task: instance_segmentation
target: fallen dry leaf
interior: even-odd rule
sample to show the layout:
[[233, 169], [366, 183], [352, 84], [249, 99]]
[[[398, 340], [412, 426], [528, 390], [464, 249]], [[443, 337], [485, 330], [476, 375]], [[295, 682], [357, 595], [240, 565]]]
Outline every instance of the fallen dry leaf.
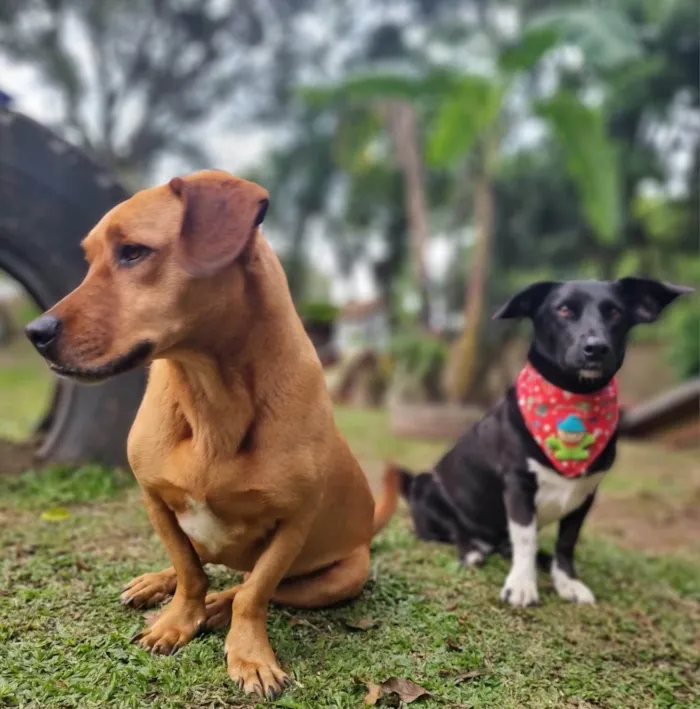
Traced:
[[461, 646], [452, 637], [448, 636], [445, 641], [447, 648], [452, 651], [458, 651], [458, 652], [462, 650]]
[[15, 557], [18, 559], [33, 555], [37, 549], [37, 545], [27, 545], [17, 544], [15, 548]]
[[428, 697], [432, 695], [426, 690], [408, 679], [392, 677], [381, 683], [382, 696], [386, 696], [392, 694], [396, 694], [402, 702], [409, 704], [422, 697]]
[[313, 624], [305, 618], [293, 617], [295, 618], [290, 619], [289, 624], [290, 627], [298, 626], [309, 627], [321, 633], [321, 629], [317, 626]]
[[382, 690], [380, 686], [370, 682], [366, 682], [367, 690], [368, 690], [366, 695], [364, 698], [364, 704], [370, 706], [375, 706], [377, 702], [381, 695]]
[[463, 674], [457, 677], [453, 680], [453, 684], [457, 685], [480, 676], [482, 676], [486, 673], [477, 670], [475, 671], [471, 671]]
[[355, 621], [344, 619], [343, 622], [346, 628], [357, 631], [366, 631], [376, 627], [380, 624], [377, 620], [373, 620], [368, 618], [363, 618]]

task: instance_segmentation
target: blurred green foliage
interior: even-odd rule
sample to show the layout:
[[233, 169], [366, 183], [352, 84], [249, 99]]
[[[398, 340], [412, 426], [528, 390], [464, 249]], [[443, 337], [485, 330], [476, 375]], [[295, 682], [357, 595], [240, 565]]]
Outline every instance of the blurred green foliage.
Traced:
[[[481, 309], [488, 312], [520, 286], [533, 278], [610, 278], [633, 274], [695, 285], [699, 284], [700, 182], [700, 7], [696, 0], [624, 0], [610, 4], [567, 0], [507, 0], [501, 3], [411, 0], [377, 0], [371, 18], [361, 4], [347, 0], [279, 0], [264, 23], [254, 7], [170, 7], [154, 0], [139, 4], [126, 0], [71, 5], [40, 0], [9, 3], [0, 10], [0, 53], [34, 68], [58, 95], [65, 110], [63, 130], [118, 169], [147, 171], [162, 156], [176, 154], [192, 167], [203, 161], [199, 128], [227, 103], [236, 108], [237, 127], [270, 128], [272, 149], [250, 174], [274, 194], [267, 221], [281, 253], [296, 303], [322, 303], [331, 289], [316, 270], [314, 234], [321, 234], [341, 275], [348, 276], [359, 263], [369, 264], [376, 285], [403, 334], [402, 313], [416, 292], [416, 250], [409, 239], [415, 214], [386, 117], [390, 102], [408, 102], [415, 113], [422, 185], [431, 234], [450, 244], [447, 270], [428, 287], [432, 298], [446, 303], [449, 314], [461, 312], [472, 274], [487, 271]], [[668, 341], [669, 354], [681, 377], [697, 372], [697, 299], [681, 299], [658, 326], [647, 329]], [[88, 82], [66, 31], [68, 21], [81, 26], [102, 67], [114, 65], [113, 82]], [[492, 198], [493, 224], [482, 230], [474, 196], [486, 185]], [[118, 139], [127, 109], [143, 95], [146, 108], [133, 131]], [[491, 357], [484, 326], [475, 352]], [[489, 234], [486, 256], [476, 248], [475, 235]], [[330, 318], [313, 304], [308, 317]], [[402, 355], [420, 372], [407, 346]], [[39, 15], [56, 26], [45, 33]]]
[[101, 501], [114, 497], [120, 492], [135, 485], [135, 481], [130, 472], [96, 465], [86, 465], [78, 468], [61, 466], [29, 471], [18, 477], [0, 477], [0, 496], [13, 499], [13, 504], [20, 508], [40, 509], [56, 505], [70, 505]]
[[329, 302], [302, 302], [297, 305], [297, 311], [304, 322], [329, 324], [334, 322], [338, 315], [339, 311], [338, 307]]
[[[327, 120], [333, 167], [345, 189], [333, 237], [346, 263], [374, 258], [380, 287], [388, 296], [398, 323], [402, 305], [393, 285], [410, 273], [407, 224], [414, 208], [401, 188], [400, 167], [382, 118], [387, 101], [405, 101], [414, 107], [421, 127], [420, 148], [425, 157], [424, 185], [433, 231], [449, 238], [454, 246], [446, 275], [431, 287], [434, 296], [446, 299], [450, 313], [461, 311], [477, 254], [474, 231], [482, 235], [474, 209], [475, 187], [486, 179], [492, 190], [494, 219], [488, 253], [490, 264], [485, 310], [489, 310], [530, 279], [605, 278], [634, 274], [691, 284], [698, 280], [685, 266], [700, 263], [698, 248], [700, 105], [698, 100], [700, 11], [692, 0], [671, 0], [659, 3], [631, 0], [608, 6], [546, 1], [512, 4], [518, 20], [511, 33], [502, 32], [492, 14], [480, 12], [458, 21], [436, 5], [433, 14], [421, 18], [428, 39], [423, 51], [406, 43], [408, 28], [387, 22], [382, 35], [395, 39], [379, 60], [368, 53], [353, 70], [331, 86], [303, 91], [303, 99]], [[646, 332], [668, 341], [669, 354], [682, 378], [694, 373], [697, 349], [693, 328], [693, 305], [687, 300], [676, 303], [662, 324]], [[499, 147], [495, 160], [484, 161], [483, 143], [495, 134]], [[522, 140], [524, 128], [538, 123], [541, 136], [531, 144]], [[386, 258], [372, 257], [369, 243], [378, 237], [385, 245]], [[435, 60], [433, 45], [452, 61]], [[477, 352], [489, 352], [482, 332]]]
[[394, 385], [406, 398], [434, 400], [441, 398], [441, 375], [447, 359], [448, 351], [447, 343], [440, 337], [423, 332], [417, 326], [401, 328], [390, 340], [389, 352], [394, 364], [392, 377]]

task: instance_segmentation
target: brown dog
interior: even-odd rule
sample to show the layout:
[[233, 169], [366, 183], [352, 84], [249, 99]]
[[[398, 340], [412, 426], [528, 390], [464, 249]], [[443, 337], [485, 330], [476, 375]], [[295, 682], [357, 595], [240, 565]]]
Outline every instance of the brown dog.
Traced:
[[[366, 478], [335, 425], [321, 365], [294, 307], [280, 263], [259, 230], [269, 199], [263, 187], [218, 171], [205, 171], [141, 192], [108, 212], [82, 243], [90, 268], [82, 285], [27, 327], [27, 334], [57, 374], [94, 382], [152, 360], [148, 385], [128, 441], [128, 457], [140, 485], [148, 514], [171, 559], [172, 568], [138, 577], [127, 586], [121, 601], [136, 608], [156, 604], [173, 592], [175, 597], [150, 627], [135, 636], [142, 647], [169, 654], [190, 641], [200, 629], [220, 627], [232, 620], [225, 646], [229, 675], [248, 692], [275, 696], [289, 680], [277, 662], [265, 629], [269, 601], [305, 608], [331, 605], [358, 596], [368, 575], [370, 539], [389, 520], [397, 501], [396, 481], [390, 476], [376, 511]], [[223, 592], [207, 594], [206, 562], [250, 572], [241, 584]]]

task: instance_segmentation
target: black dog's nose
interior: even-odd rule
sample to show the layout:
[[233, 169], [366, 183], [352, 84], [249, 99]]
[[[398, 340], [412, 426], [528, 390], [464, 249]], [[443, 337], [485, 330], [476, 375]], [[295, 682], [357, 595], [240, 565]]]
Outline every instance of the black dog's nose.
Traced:
[[55, 352], [62, 325], [60, 320], [56, 317], [52, 315], [43, 315], [28, 324], [25, 328], [25, 334], [41, 355], [50, 359]]
[[587, 358], [593, 360], [600, 360], [610, 353], [610, 347], [606, 341], [601, 338], [595, 337], [589, 337], [584, 344], [583, 351]]

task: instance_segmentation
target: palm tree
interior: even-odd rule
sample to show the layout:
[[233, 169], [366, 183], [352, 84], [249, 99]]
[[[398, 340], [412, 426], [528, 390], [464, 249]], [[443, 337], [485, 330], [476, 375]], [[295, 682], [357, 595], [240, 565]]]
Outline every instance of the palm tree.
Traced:
[[[475, 38], [488, 47], [487, 68], [478, 73], [429, 66], [420, 72], [376, 72], [351, 77], [335, 90], [339, 96], [372, 104], [389, 99], [414, 105], [416, 114], [424, 117], [429, 138], [426, 150], [429, 165], [463, 171], [466, 162], [473, 195], [474, 241], [465, 297], [463, 332], [452, 349], [446, 380], [448, 399], [462, 402], [469, 394], [475, 377], [493, 231], [494, 200], [493, 185], [499, 166], [502, 139], [506, 136], [514, 114], [532, 113], [542, 119], [557, 138], [565, 155], [567, 170], [574, 181], [590, 226], [602, 242], [615, 241], [620, 227], [621, 211], [616, 151], [607, 135], [602, 107], [590, 106], [579, 92], [560, 86], [554, 91], [542, 87], [538, 75], [544, 67], [557, 69], [557, 56], [562, 45], [576, 45], [583, 54], [587, 69], [608, 68], [636, 59], [641, 53], [633, 31], [620, 15], [610, 9], [568, 8], [545, 12], [531, 19], [522, 29], [516, 41], [504, 42], [483, 25]], [[417, 232], [427, 221], [425, 214], [409, 212], [408, 217]], [[399, 160], [409, 186], [418, 184], [408, 162]], [[413, 250], [414, 259], [421, 259], [427, 238], [421, 239], [421, 250]], [[414, 263], [414, 273], [421, 273], [421, 262]], [[417, 201], [425, 203], [424, 188]]]
[[416, 113], [413, 105], [409, 101], [391, 100], [384, 102], [382, 107], [388, 131], [392, 137], [404, 181], [404, 202], [406, 206], [412, 267], [416, 286], [420, 300], [419, 325], [426, 329], [430, 327], [430, 307], [428, 277], [426, 263], [426, 253], [429, 237], [428, 209], [424, 176], [423, 153], [421, 149]]

